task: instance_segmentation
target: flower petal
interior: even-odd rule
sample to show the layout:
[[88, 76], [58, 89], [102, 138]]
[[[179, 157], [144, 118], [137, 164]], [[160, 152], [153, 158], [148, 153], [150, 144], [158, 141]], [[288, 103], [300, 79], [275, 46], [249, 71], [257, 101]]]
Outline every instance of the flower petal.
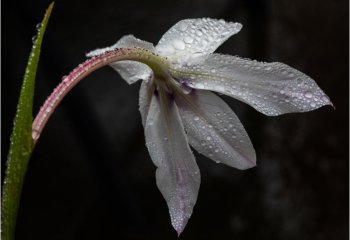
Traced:
[[121, 61], [119, 62], [111, 63], [110, 66], [119, 73], [124, 80], [129, 84], [132, 84], [139, 80], [147, 80], [151, 78], [153, 73], [151, 69], [145, 64], [134, 61]]
[[142, 123], [145, 128], [145, 125], [148, 114], [150, 105], [152, 97], [152, 92], [150, 89], [150, 87], [151, 81], [142, 81], [139, 93], [139, 110], [141, 114]]
[[249, 138], [243, 126], [237, 117], [227, 104], [220, 98], [210, 91], [197, 90], [191, 93], [191, 102], [195, 108], [194, 110], [189, 106], [182, 102], [179, 106], [180, 114], [187, 133], [190, 145], [202, 154], [218, 163], [220, 162], [232, 167], [240, 169], [245, 169], [253, 167], [256, 165], [256, 158], [255, 151]]
[[244, 102], [252, 106], [257, 110], [267, 115], [273, 116], [293, 112], [303, 112], [313, 110], [325, 105], [332, 105], [329, 99], [311, 78], [301, 72], [282, 63], [266, 63], [248, 60], [232, 56], [216, 54], [212, 54], [200, 61], [180, 67], [179, 65], [174, 69], [172, 74], [178, 78], [188, 80], [188, 86], [198, 89], [205, 89], [214, 91], [231, 96]]
[[146, 41], [141, 40], [132, 35], [125, 35], [127, 36], [123, 36], [118, 42], [111, 46], [94, 50], [86, 54], [87, 57], [91, 57], [99, 55], [109, 51], [112, 51], [118, 48], [132, 48], [137, 47], [146, 49], [154, 52], [155, 50], [153, 44]]
[[[152, 70], [148, 66], [142, 63], [134, 61], [121, 61], [119, 62], [111, 63], [110, 66], [116, 70], [122, 77], [125, 80], [130, 84], [131, 84], [139, 80], [146, 80], [152, 76]], [[97, 56], [106, 52], [114, 50], [118, 48], [135, 48], [133, 47], [143, 48], [154, 52], [155, 50], [153, 44], [136, 38], [132, 35], [126, 35], [120, 39], [117, 43], [109, 47], [104, 48], [100, 49], [97, 49], [86, 54], [89, 57]]]
[[199, 19], [188, 19], [180, 21], [177, 23], [164, 34], [156, 47], [158, 53], [173, 60], [177, 58], [182, 60], [187, 57], [192, 57], [205, 55], [213, 52], [225, 41], [231, 36], [239, 32], [242, 27], [241, 23], [226, 22], [223, 20], [204, 18]]
[[[169, 103], [169, 107], [168, 111], [161, 111], [160, 106], [159, 98], [153, 95], [146, 122], [145, 131], [146, 141], [148, 149], [154, 164], [158, 167], [156, 173], [157, 185], [166, 201], [169, 209], [172, 224], [179, 235], [183, 230], [192, 213], [193, 208], [196, 202], [200, 183], [200, 173], [194, 157], [190, 149], [176, 105], [173, 101]], [[164, 116], [166, 112], [169, 116]]]

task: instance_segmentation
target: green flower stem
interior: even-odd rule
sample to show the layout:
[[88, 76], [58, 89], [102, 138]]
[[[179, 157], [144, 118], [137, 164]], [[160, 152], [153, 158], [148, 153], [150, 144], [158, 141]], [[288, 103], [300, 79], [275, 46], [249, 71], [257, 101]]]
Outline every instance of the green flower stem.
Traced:
[[32, 113], [34, 89], [36, 73], [40, 54], [40, 50], [43, 37], [54, 3], [51, 3], [47, 10], [41, 25], [38, 31], [37, 37], [33, 45], [25, 72], [16, 113], [11, 140], [10, 149], [8, 154], [7, 165], [3, 187], [2, 200], [2, 226], [1, 236], [3, 240], [13, 240], [15, 236], [15, 228], [20, 200], [22, 188], [27, 168], [28, 162], [34, 147], [32, 136]]

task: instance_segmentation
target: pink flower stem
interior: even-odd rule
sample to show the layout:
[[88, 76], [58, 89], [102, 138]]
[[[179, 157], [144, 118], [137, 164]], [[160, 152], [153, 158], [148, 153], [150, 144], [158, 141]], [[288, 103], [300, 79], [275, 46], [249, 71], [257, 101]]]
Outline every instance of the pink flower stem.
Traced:
[[68, 76], [63, 77], [61, 82], [54, 90], [51, 94], [46, 100], [36, 117], [32, 125], [32, 137], [35, 144], [39, 138], [41, 133], [47, 122], [50, 117], [61, 101], [68, 92], [78, 83], [88, 75], [98, 69], [113, 62], [125, 60], [132, 60], [141, 62], [146, 63], [152, 63], [152, 54], [148, 51], [144, 49], [138, 48], [121, 48], [115, 50], [104, 53], [87, 60], [74, 69]]

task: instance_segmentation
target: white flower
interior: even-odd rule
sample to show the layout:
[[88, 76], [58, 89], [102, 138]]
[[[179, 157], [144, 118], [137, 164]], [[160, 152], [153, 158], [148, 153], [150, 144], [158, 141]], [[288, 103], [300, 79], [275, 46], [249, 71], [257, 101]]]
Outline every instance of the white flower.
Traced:
[[[131, 35], [125, 36], [112, 46], [90, 52], [87, 56], [97, 58], [105, 54], [120, 49], [128, 57], [109, 64], [130, 84], [142, 79], [139, 102], [142, 120], [145, 130], [146, 144], [152, 159], [157, 168], [156, 175], [157, 185], [166, 201], [169, 209], [172, 224], [178, 234], [182, 232], [190, 217], [197, 199], [200, 182], [200, 173], [190, 146], [202, 154], [215, 161], [240, 169], [247, 169], [256, 165], [256, 155], [250, 140], [242, 124], [227, 104], [211, 91], [231, 96], [250, 105], [260, 112], [270, 116], [293, 112], [305, 112], [327, 105], [332, 105], [329, 99], [310, 77], [282, 63], [264, 63], [227, 55], [212, 53], [228, 38], [240, 31], [242, 24], [212, 19], [183, 19], [165, 33], [156, 47]], [[48, 116], [42, 109], [33, 125], [33, 138], [37, 139], [45, 122], [40, 115]], [[65, 90], [66, 85], [62, 85], [45, 104], [49, 106], [55, 105], [56, 95], [60, 96], [59, 92]], [[71, 74], [73, 80], [75, 72]]]

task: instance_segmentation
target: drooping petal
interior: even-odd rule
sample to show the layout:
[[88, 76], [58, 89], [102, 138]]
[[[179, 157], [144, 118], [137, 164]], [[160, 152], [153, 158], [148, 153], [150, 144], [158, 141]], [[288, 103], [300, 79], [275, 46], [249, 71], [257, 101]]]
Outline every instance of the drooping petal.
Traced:
[[148, 80], [152, 75], [152, 70], [145, 64], [134, 61], [119, 61], [121, 62], [117, 62], [110, 64], [111, 67], [118, 72], [121, 76], [128, 84], [132, 84], [139, 80]]
[[[146, 143], [153, 162], [158, 167], [156, 173], [157, 185], [166, 201], [169, 209], [172, 224], [179, 235], [183, 230], [192, 213], [197, 198], [200, 182], [200, 173], [194, 157], [190, 149], [176, 105], [173, 101], [169, 103], [169, 110], [165, 111], [161, 111], [159, 99], [157, 96], [153, 95], [148, 114], [145, 129]], [[168, 116], [164, 115], [167, 112]]]
[[153, 91], [151, 88], [151, 81], [142, 81], [139, 93], [139, 109], [141, 116], [143, 126], [145, 127], [146, 120], [149, 112], [149, 109], [151, 101], [153, 95]]
[[243, 126], [238, 118], [226, 103], [220, 98], [210, 91], [196, 90], [189, 95], [192, 105], [191, 107], [184, 102], [179, 103], [180, 114], [187, 133], [190, 145], [202, 154], [215, 161], [240, 169], [247, 169], [256, 165], [256, 158], [255, 151], [249, 138]]
[[249, 60], [227, 55], [212, 54], [204, 58], [200, 63], [198, 60], [192, 64], [187, 64], [173, 69], [173, 75], [179, 78], [188, 80], [188, 85], [193, 88], [210, 90], [225, 94], [240, 100], [252, 106], [257, 110], [267, 115], [273, 116], [293, 112], [303, 112], [313, 110], [325, 105], [332, 105], [329, 99], [311, 78], [301, 72], [282, 63], [266, 63]]
[[203, 18], [191, 19], [182, 20], [177, 23], [164, 34], [156, 47], [158, 53], [172, 60], [177, 59], [181, 60], [188, 58], [205, 55], [213, 52], [225, 41], [231, 36], [239, 32], [242, 27], [241, 23], [226, 22], [222, 20]]
[[[110, 66], [116, 70], [122, 77], [125, 80], [130, 84], [131, 84], [139, 80], [147, 80], [152, 74], [152, 70], [146, 65], [142, 63], [134, 61], [121, 61], [119, 62], [111, 63]], [[132, 35], [126, 35], [120, 39], [117, 43], [109, 47], [104, 48], [100, 49], [97, 49], [86, 54], [89, 57], [97, 56], [106, 52], [114, 50], [118, 48], [135, 48], [133, 47], [143, 48], [149, 50], [153, 52], [155, 51], [153, 44], [142, 40], [138, 39]]]

